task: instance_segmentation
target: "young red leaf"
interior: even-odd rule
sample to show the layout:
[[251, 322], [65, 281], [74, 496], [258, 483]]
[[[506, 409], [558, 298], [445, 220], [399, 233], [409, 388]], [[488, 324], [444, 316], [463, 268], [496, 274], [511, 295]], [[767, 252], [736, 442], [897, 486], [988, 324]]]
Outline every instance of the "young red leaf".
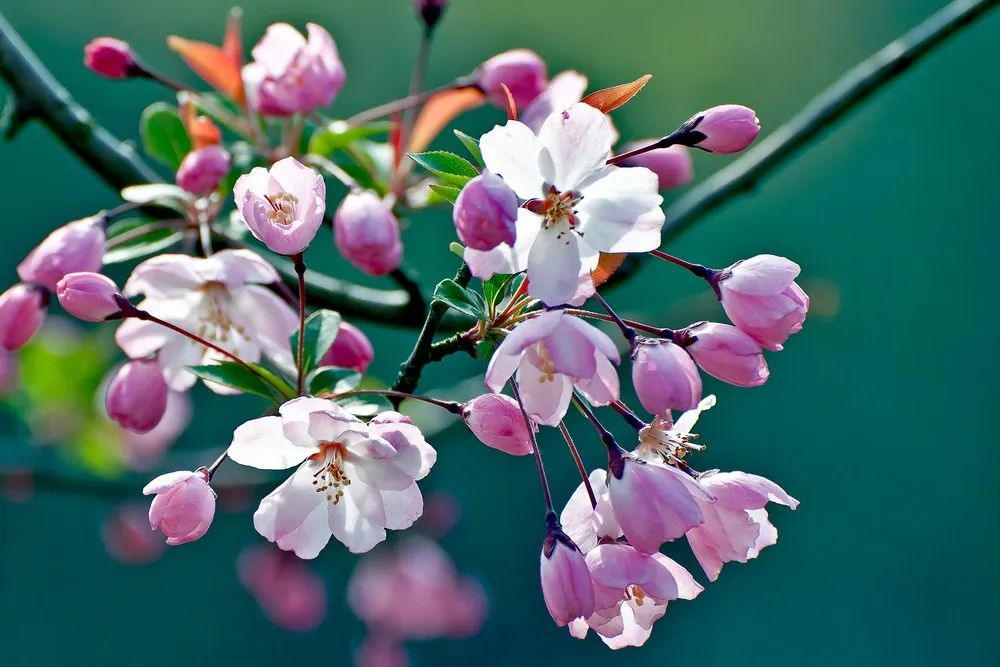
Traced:
[[624, 105], [641, 90], [652, 77], [649, 73], [634, 81], [593, 92], [582, 99], [582, 102], [607, 113]]

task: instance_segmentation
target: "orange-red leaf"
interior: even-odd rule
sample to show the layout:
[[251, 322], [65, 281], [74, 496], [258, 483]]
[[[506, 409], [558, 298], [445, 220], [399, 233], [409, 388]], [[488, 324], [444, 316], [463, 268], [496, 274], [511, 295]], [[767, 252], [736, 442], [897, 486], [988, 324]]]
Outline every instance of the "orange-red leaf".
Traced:
[[231, 63], [238, 67], [242, 67], [243, 61], [243, 49], [241, 33], [242, 8], [235, 7], [230, 10], [227, 20], [227, 24], [222, 46], [222, 50]]
[[238, 103], [243, 103], [244, 91], [240, 66], [234, 63], [222, 48], [203, 42], [190, 40], [170, 35], [167, 39], [168, 46], [180, 55], [190, 68], [210, 85]]
[[590, 273], [595, 286], [599, 286], [609, 279], [621, 265], [627, 256], [627, 253], [607, 253], [601, 252], [599, 257], [598, 266]]
[[196, 111], [194, 103], [189, 99], [185, 99], [180, 103], [179, 115], [195, 149], [200, 149], [206, 146], [218, 144], [221, 140], [221, 132], [212, 120], [205, 116], [199, 116]]
[[411, 152], [423, 152], [437, 136], [452, 120], [465, 111], [482, 105], [485, 100], [484, 94], [477, 89], [472, 87], [445, 91], [431, 97], [426, 103], [417, 118], [410, 136], [409, 144], [407, 150]]
[[518, 116], [518, 112], [515, 100], [507, 84], [501, 83], [501, 86], [504, 92], [506, 99], [506, 108], [509, 121], [510, 120], [517, 120]]
[[652, 77], [649, 73], [634, 81], [616, 86], [596, 91], [583, 98], [582, 102], [594, 107], [603, 112], [607, 113], [624, 105], [641, 90]]

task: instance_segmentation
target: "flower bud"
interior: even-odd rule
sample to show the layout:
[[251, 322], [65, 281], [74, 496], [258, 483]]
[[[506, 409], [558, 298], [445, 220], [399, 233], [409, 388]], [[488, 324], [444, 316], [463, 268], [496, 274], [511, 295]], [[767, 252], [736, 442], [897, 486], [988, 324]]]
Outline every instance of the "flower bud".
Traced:
[[336, 212], [334, 224], [335, 242], [341, 254], [351, 263], [369, 275], [377, 276], [386, 275], [399, 266], [403, 251], [398, 222], [387, 204], [371, 191], [348, 193]]
[[507, 108], [507, 98], [501, 84], [508, 87], [518, 109], [524, 109], [547, 88], [547, 69], [544, 61], [535, 53], [526, 49], [514, 49], [494, 56], [483, 63], [478, 70], [478, 85], [492, 104], [502, 109]]
[[48, 290], [35, 285], [17, 284], [5, 291], [0, 297], [0, 349], [14, 351], [25, 345], [40, 328], [44, 321], [48, 299]]
[[545, 604], [554, 621], [561, 627], [578, 618], [589, 618], [595, 611], [595, 597], [593, 583], [583, 554], [572, 540], [556, 524], [549, 527], [543, 543], [540, 561], [541, 584]]
[[464, 245], [479, 251], [489, 251], [504, 242], [513, 247], [516, 235], [515, 224], [518, 206], [517, 196], [509, 186], [499, 177], [489, 173], [484, 173], [469, 181], [462, 190], [456, 200], [453, 211], [453, 219], [460, 239]]
[[420, 16], [426, 28], [429, 30], [433, 29], [441, 17], [447, 5], [447, 0], [414, 0], [413, 5]]
[[93, 39], [84, 49], [84, 63], [87, 68], [100, 75], [112, 79], [125, 79], [138, 75], [138, 66], [128, 43], [118, 39], [106, 37]]
[[723, 308], [735, 326], [752, 337], [765, 348], [774, 351], [780, 350], [789, 336], [800, 331], [809, 307], [809, 298], [794, 280], [800, 272], [800, 266], [786, 258], [772, 255], [759, 255], [736, 263], [719, 273], [717, 284]]
[[334, 342], [321, 359], [319, 366], [334, 366], [342, 368], [349, 368], [363, 374], [373, 360], [374, 352], [372, 344], [363, 332], [355, 326], [346, 322], [341, 322], [340, 327]]
[[82, 320], [95, 322], [103, 321], [121, 311], [116, 299], [123, 298], [113, 280], [103, 275], [89, 272], [78, 272], [68, 274], [57, 283], [57, 298], [64, 309], [72, 315]]
[[326, 208], [326, 196], [325, 183], [317, 172], [299, 162], [295, 158], [287, 157], [273, 164], [269, 170], [259, 166], [239, 178], [234, 186], [234, 199], [241, 216], [253, 235], [274, 252], [285, 255], [294, 255], [303, 252], [312, 241], [322, 223]]
[[205, 467], [193, 472], [181, 471], [164, 474], [151, 481], [143, 490], [144, 495], [155, 495], [149, 510], [150, 527], [154, 530], [160, 530], [165, 537], [168, 545], [174, 546], [197, 540], [207, 532], [214, 517], [216, 502], [216, 495], [209, 485], [208, 473]]
[[[687, 147], [680, 145], [673, 145], [666, 148], [660, 148], [648, 151], [627, 159], [621, 162], [622, 166], [635, 167], [646, 167], [655, 173], [658, 178], [660, 191], [679, 187], [691, 181], [693, 177], [693, 167], [691, 155]], [[622, 154], [654, 143], [656, 139], [632, 142], [623, 147]]]
[[105, 403], [108, 415], [117, 423], [124, 428], [135, 433], [147, 433], [159, 424], [167, 409], [168, 388], [163, 378], [162, 371], [157, 361], [152, 359], [140, 359], [128, 362], [121, 367], [110, 382], [107, 390]]
[[652, 414], [664, 416], [672, 409], [685, 410], [694, 408], [701, 398], [702, 384], [700, 376], [694, 362], [685, 350], [671, 342], [663, 339], [639, 338], [633, 353], [632, 375], [634, 388], [639, 399], [645, 409]]
[[68, 273], [79, 272], [97, 272], [102, 268], [106, 237], [101, 221], [97, 216], [68, 223], [53, 232], [36, 247], [16, 268], [21, 281], [41, 284], [51, 291], [55, 291], [57, 283]]
[[186, 154], [179, 167], [176, 176], [176, 184], [188, 192], [197, 195], [206, 195], [215, 190], [228, 173], [230, 166], [230, 155], [225, 149], [217, 145], [209, 145]]
[[463, 410], [463, 418], [467, 426], [480, 441], [488, 446], [513, 455], [525, 455], [533, 453], [532, 440], [522, 412], [517, 402], [507, 395], [496, 393], [488, 393], [479, 396], [466, 403]]
[[760, 132], [760, 124], [755, 112], [747, 107], [731, 104], [716, 106], [696, 114], [687, 123], [687, 134], [696, 138], [690, 143], [684, 143], [713, 153], [726, 154], [742, 151], [752, 143]]
[[711, 322], [701, 322], [685, 329], [684, 335], [693, 337], [693, 341], [684, 347], [703, 370], [714, 377], [737, 386], [753, 387], [762, 385], [769, 378], [769, 371], [760, 346], [753, 338], [734, 326]]

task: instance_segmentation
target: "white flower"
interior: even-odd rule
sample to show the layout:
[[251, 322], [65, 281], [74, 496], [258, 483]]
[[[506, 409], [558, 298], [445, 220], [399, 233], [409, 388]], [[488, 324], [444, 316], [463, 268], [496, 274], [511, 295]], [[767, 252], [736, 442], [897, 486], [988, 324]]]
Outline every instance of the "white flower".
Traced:
[[[298, 323], [294, 310], [265, 286], [278, 281], [279, 277], [274, 268], [259, 256], [249, 250], [223, 250], [205, 259], [176, 254], [160, 255], [138, 265], [124, 286], [123, 294], [130, 297], [143, 294], [146, 298], [137, 306], [161, 319], [193, 333], [249, 362], [258, 362], [263, 353], [280, 366], [289, 367], [293, 364], [288, 340]], [[129, 318], [120, 326], [115, 336], [119, 345], [130, 358], [144, 358], [156, 353], [166, 381], [173, 390], [184, 391], [194, 384], [197, 377], [187, 370], [187, 366], [216, 363], [222, 356], [183, 336], [153, 322]], [[208, 385], [217, 392], [229, 394], [232, 390], [213, 384]]]
[[551, 306], [577, 301], [594, 289], [588, 273], [596, 267], [600, 252], [644, 252], [658, 248], [664, 219], [656, 174], [643, 167], [624, 168], [606, 164], [615, 134], [607, 116], [587, 104], [577, 103], [560, 113], [553, 113], [543, 123], [537, 135], [526, 125], [514, 120], [483, 135], [480, 145], [487, 170], [502, 177], [521, 199], [528, 201], [518, 212], [516, 241], [513, 247], [503, 244], [487, 252], [466, 249], [465, 258], [475, 276], [486, 279], [495, 273], [515, 273], [526, 270], [529, 278], [529, 293]]
[[301, 558], [315, 558], [333, 535], [354, 553], [366, 552], [386, 538], [386, 529], [401, 530], [409, 527], [423, 512], [423, 500], [415, 481], [424, 478], [436, 460], [436, 453], [409, 419], [396, 412], [381, 413], [367, 425], [326, 399], [298, 398], [281, 405], [280, 416], [259, 418], [237, 427], [228, 454], [235, 462], [262, 469], [274, 470], [300, 466], [288, 479], [261, 501], [253, 522], [259, 533], [282, 549], [294, 551]]

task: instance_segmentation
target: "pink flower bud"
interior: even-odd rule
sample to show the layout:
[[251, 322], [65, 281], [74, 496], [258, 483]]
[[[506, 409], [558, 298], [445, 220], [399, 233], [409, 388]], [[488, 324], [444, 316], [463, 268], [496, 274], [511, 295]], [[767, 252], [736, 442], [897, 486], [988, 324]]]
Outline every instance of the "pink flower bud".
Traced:
[[507, 98], [501, 84], [505, 84], [509, 89], [518, 109], [524, 109], [547, 88], [547, 69], [544, 61], [535, 53], [526, 49], [516, 49], [501, 53], [485, 61], [478, 70], [478, 86], [485, 93], [492, 104], [502, 109], [507, 107]]
[[550, 614], [557, 625], [564, 626], [578, 618], [587, 618], [593, 614], [595, 607], [595, 598], [593, 585], [584, 555], [573, 541], [555, 524], [547, 532], [543, 545], [540, 561], [541, 583], [544, 600]]
[[789, 336], [800, 331], [809, 307], [809, 298], [794, 280], [800, 272], [800, 266], [786, 258], [772, 255], [759, 255], [736, 263], [721, 272], [718, 278], [718, 288], [723, 308], [735, 326], [752, 337], [765, 348], [774, 351], [780, 350]]
[[214, 517], [216, 502], [216, 495], [209, 485], [207, 470], [202, 468], [195, 472], [181, 471], [161, 475], [150, 482], [143, 490], [144, 495], [156, 494], [149, 509], [149, 520], [152, 530], [160, 530], [165, 537], [168, 545], [174, 546], [197, 540], [207, 532]]
[[109, 384], [106, 395], [105, 403], [108, 415], [121, 426], [135, 433], [147, 433], [159, 424], [167, 409], [168, 388], [163, 378], [162, 371], [157, 361], [150, 359], [141, 359], [128, 362], [121, 367]]
[[336, 245], [342, 255], [351, 263], [369, 275], [379, 276], [388, 274], [399, 266], [403, 251], [398, 222], [387, 204], [371, 191], [349, 193], [336, 211], [334, 227]]
[[230, 155], [225, 149], [217, 145], [210, 145], [203, 148], [192, 151], [185, 156], [178, 169], [176, 176], [176, 184], [188, 192], [197, 195], [206, 195], [215, 190], [228, 173], [230, 166]]
[[[677, 145], [651, 150], [623, 161], [621, 165], [631, 167], [646, 167], [655, 173], [658, 178], [660, 191], [679, 187], [691, 181], [693, 177], [693, 166], [690, 152], [686, 146]], [[656, 139], [631, 142], [623, 147], [621, 152], [625, 153], [654, 143]]]
[[136, 61], [129, 45], [124, 41], [107, 37], [93, 39], [84, 49], [84, 63], [87, 68], [100, 75], [112, 79], [123, 79], [132, 77], [138, 74]]
[[17, 284], [5, 291], [0, 297], [0, 349], [14, 351], [22, 347], [40, 328], [44, 321], [48, 299], [48, 291], [41, 287], [35, 285]]
[[121, 312], [116, 298], [123, 298], [114, 282], [109, 278], [100, 274], [88, 272], [77, 272], [68, 274], [58, 282], [56, 291], [58, 299], [63, 308], [72, 315], [82, 320], [95, 322], [102, 321]]
[[532, 453], [532, 440], [525, 423], [524, 416], [517, 402], [506, 394], [489, 393], [478, 396], [464, 405], [463, 418], [468, 427], [479, 440], [488, 446], [513, 455], [526, 455]]
[[517, 196], [509, 186], [499, 177], [489, 173], [483, 173], [467, 183], [456, 200], [453, 212], [453, 218], [460, 240], [468, 247], [481, 251], [488, 251], [503, 243], [513, 246], [516, 234], [515, 227], [518, 205]]
[[352, 369], [362, 374], [366, 371], [374, 356], [374, 350], [372, 344], [363, 332], [355, 326], [346, 322], [341, 322], [340, 328], [332, 345], [322, 358], [319, 366], [333, 366]]
[[68, 273], [79, 272], [97, 272], [102, 268], [106, 237], [101, 221], [97, 216], [72, 222], [57, 229], [42, 241], [21, 263], [17, 269], [21, 281], [41, 284], [51, 291], [55, 291], [57, 283]]
[[753, 387], [762, 385], [769, 378], [769, 371], [760, 346], [753, 338], [734, 326], [710, 322], [701, 322], [686, 329], [685, 333], [695, 338], [685, 348], [703, 370], [714, 377], [737, 386]]
[[753, 142], [760, 132], [760, 124], [753, 110], [743, 106], [730, 104], [717, 106], [695, 114], [687, 123], [694, 123], [690, 130], [693, 135], [705, 135], [702, 140], [688, 144], [710, 152], [722, 154], [734, 153], [744, 150]]
[[291, 156], [273, 164], [270, 170], [257, 166], [248, 174], [241, 176], [234, 185], [234, 197], [237, 208], [252, 234], [274, 252], [286, 255], [294, 255], [303, 252], [312, 241], [322, 223], [326, 208], [325, 182], [317, 172], [300, 163]]
[[640, 338], [633, 353], [632, 375], [634, 388], [641, 403], [648, 412], [657, 415], [666, 415], [671, 409], [686, 410], [694, 408], [701, 398], [702, 384], [700, 376], [694, 362], [685, 350], [671, 342], [663, 339]]

